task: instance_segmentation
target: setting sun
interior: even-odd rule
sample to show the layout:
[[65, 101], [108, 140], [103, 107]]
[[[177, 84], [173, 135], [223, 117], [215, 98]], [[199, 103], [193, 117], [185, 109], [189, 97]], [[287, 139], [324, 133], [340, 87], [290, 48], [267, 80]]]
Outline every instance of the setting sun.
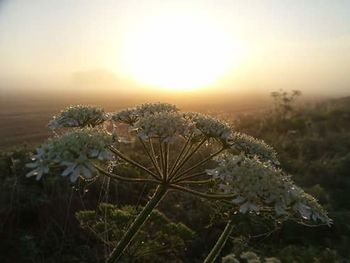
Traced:
[[122, 61], [125, 73], [135, 80], [143, 84], [159, 88], [171, 90], [191, 90], [203, 87], [216, 81], [229, 70], [236, 66], [242, 54], [243, 49], [238, 42], [234, 40], [232, 36], [213, 21], [199, 17], [180, 15], [172, 16], [160, 17], [146, 23], [142, 23], [125, 35], [122, 48]]

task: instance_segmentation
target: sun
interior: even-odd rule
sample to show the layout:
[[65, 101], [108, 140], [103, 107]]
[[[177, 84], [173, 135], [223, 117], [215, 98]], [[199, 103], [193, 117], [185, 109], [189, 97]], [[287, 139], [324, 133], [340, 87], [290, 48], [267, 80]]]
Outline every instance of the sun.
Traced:
[[242, 48], [237, 41], [234, 41], [230, 34], [221, 28], [213, 21], [206, 19], [185, 15], [176, 15], [172, 16], [160, 17], [137, 26], [124, 35], [121, 56], [123, 71], [133, 79], [146, 85], [163, 89], [174, 90], [191, 90], [203, 87], [209, 85], [217, 80], [236, 64], [242, 52]]

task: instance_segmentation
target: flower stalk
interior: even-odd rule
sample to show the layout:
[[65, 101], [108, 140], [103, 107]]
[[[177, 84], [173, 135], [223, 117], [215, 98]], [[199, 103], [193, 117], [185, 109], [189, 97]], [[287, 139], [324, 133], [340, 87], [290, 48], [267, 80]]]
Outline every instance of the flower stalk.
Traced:
[[225, 245], [228, 238], [232, 232], [234, 228], [234, 225], [232, 220], [229, 220], [226, 225], [224, 230], [221, 234], [219, 238], [210, 252], [204, 261], [204, 263], [214, 263], [217, 258]]
[[115, 248], [111, 253], [105, 262], [110, 263], [118, 262], [119, 259], [124, 251], [136, 235], [146, 221], [153, 210], [159, 203], [166, 194], [168, 188], [161, 185], [157, 187], [157, 188], [154, 194], [138, 216], [136, 218], [128, 230]]

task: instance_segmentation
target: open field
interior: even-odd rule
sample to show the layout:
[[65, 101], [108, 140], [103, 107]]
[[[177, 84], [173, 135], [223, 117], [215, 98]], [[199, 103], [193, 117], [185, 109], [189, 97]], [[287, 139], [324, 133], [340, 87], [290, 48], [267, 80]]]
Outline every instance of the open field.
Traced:
[[[22, 145], [34, 145], [41, 142], [51, 134], [47, 126], [48, 121], [56, 114], [65, 107], [69, 105], [83, 103], [102, 106], [108, 111], [114, 111], [125, 106], [131, 107], [143, 102], [144, 100], [140, 99], [134, 101], [130, 99], [122, 100], [117, 100], [114, 103], [111, 99], [107, 100], [99, 99], [97, 103], [93, 103], [91, 99], [76, 100], [76, 101], [59, 98], [56, 100], [52, 98], [48, 99], [38, 98], [15, 97], [11, 96], [7, 97], [3, 96], [0, 100], [0, 122], [1, 126], [0, 133], [0, 149], [9, 148]], [[246, 113], [264, 110], [270, 107], [268, 101], [238, 101], [226, 102], [223, 104], [217, 103], [213, 102], [200, 102], [189, 104], [183, 101], [179, 105], [179, 107], [186, 110], [190, 110], [216, 114], [225, 111], [225, 115], [232, 114]]]

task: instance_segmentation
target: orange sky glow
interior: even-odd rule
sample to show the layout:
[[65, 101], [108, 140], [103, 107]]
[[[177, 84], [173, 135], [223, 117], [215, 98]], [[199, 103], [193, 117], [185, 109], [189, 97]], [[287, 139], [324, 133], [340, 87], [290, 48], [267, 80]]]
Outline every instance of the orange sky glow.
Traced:
[[146, 1], [80, 1], [33, 1], [0, 1], [0, 90], [4, 95], [6, 90], [15, 89], [28, 91], [42, 89], [80, 92], [121, 94], [160, 93], [176, 94], [183, 93], [193, 94], [206, 93], [266, 93], [278, 89], [299, 89], [306, 93], [330, 94], [334, 93], [347, 94], [350, 90], [350, 18], [345, 10], [350, 10], [350, 1], [277, 1], [273, 0], [257, 1], [162, 1], [158, 0]]

